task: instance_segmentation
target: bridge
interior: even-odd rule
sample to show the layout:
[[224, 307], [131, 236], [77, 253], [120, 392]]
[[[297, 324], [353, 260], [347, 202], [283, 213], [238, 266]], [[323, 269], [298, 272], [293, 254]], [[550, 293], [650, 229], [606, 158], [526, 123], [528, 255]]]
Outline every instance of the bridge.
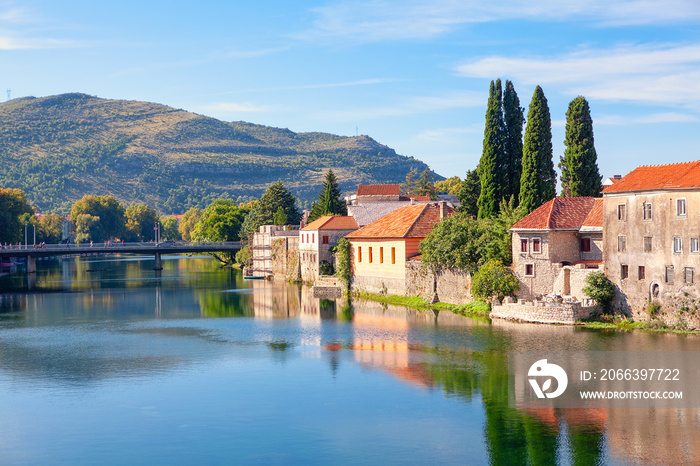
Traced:
[[108, 242], [91, 245], [87, 243], [77, 244], [57, 244], [38, 246], [40, 245], [16, 245], [0, 249], [0, 262], [6, 262], [6, 259], [14, 257], [23, 257], [27, 259], [26, 273], [36, 273], [36, 259], [43, 257], [94, 254], [154, 254], [156, 263], [155, 269], [162, 269], [161, 254], [173, 254], [229, 252], [234, 253], [241, 249], [241, 242], [173, 242], [167, 241], [162, 243], [146, 242], [130, 243]]

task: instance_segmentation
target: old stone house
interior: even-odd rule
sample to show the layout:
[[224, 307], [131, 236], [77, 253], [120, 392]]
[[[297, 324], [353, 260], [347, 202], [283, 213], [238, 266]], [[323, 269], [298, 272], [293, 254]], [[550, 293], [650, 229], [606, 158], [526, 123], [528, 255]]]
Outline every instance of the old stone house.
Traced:
[[299, 250], [302, 282], [315, 282], [319, 276], [320, 265], [324, 260], [329, 264], [334, 264], [333, 254], [329, 250], [337, 245], [338, 241], [349, 233], [358, 229], [358, 225], [354, 218], [349, 216], [323, 216], [307, 225], [299, 231]]
[[620, 310], [635, 313], [646, 312], [647, 301], [651, 300], [680, 309], [685, 306], [692, 313], [694, 303], [700, 295], [695, 272], [700, 270], [700, 161], [667, 165], [641, 166], [606, 188], [603, 193], [604, 239], [603, 250], [607, 277], [620, 288], [617, 305]]
[[603, 262], [603, 199], [588, 197], [553, 198], [511, 226], [512, 243], [513, 270], [521, 285], [518, 294], [519, 299], [533, 299], [546, 295], [554, 294], [574, 297], [580, 300], [584, 298], [581, 290], [584, 285], [585, 276], [593, 270], [601, 269]]
[[351, 255], [353, 274], [353, 290], [372, 293], [384, 293], [402, 295], [407, 295], [407, 262], [410, 258], [419, 254], [419, 244], [442, 218], [452, 214], [454, 209], [445, 202], [409, 205], [398, 209], [346, 236], [351, 244]]

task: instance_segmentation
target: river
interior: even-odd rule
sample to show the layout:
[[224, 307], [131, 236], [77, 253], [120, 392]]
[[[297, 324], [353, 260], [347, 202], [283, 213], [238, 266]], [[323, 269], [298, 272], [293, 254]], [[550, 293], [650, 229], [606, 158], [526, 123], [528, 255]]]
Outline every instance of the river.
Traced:
[[[271, 282], [243, 280], [239, 271], [221, 268], [210, 258], [163, 257], [163, 272], [153, 271], [153, 257], [100, 257], [39, 261], [36, 276], [28, 277], [21, 272], [0, 278], [0, 465], [165, 464], [700, 464], [700, 406], [680, 409], [629, 408], [553, 409], [518, 409], [509, 405], [508, 352], [527, 350], [586, 351], [699, 351], [700, 337], [637, 332], [597, 331], [571, 327], [521, 324], [465, 318], [446, 312], [419, 311], [365, 301], [313, 299], [308, 288]], [[696, 353], [686, 353], [693, 366]]]

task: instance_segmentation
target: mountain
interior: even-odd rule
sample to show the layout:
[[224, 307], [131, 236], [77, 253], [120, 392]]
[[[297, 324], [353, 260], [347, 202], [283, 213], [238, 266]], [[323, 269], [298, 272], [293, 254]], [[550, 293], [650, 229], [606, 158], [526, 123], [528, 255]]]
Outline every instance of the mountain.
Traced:
[[324, 133], [295, 133], [289, 130], [241, 122], [227, 122], [154, 103], [103, 99], [83, 94], [72, 93], [40, 98], [29, 97], [16, 99], [0, 104], [0, 187], [21, 188], [39, 211], [67, 213], [74, 202], [86, 194], [112, 195], [125, 204], [146, 203], [163, 213], [181, 213], [193, 206], [204, 207], [218, 197], [228, 197], [240, 202], [259, 198], [269, 184], [280, 179], [306, 208], [316, 197], [328, 169], [332, 168], [345, 192], [354, 191], [357, 184], [401, 183], [412, 168], [421, 173], [427, 166], [419, 160], [399, 155], [392, 149], [367, 136], [345, 137]]

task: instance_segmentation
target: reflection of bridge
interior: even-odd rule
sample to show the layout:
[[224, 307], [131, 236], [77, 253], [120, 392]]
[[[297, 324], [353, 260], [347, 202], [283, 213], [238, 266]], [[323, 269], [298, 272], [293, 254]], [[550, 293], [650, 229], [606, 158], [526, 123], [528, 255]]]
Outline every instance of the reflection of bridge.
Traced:
[[102, 243], [90, 245], [86, 243], [82, 244], [73, 244], [45, 245], [41, 247], [32, 245], [28, 246], [23, 245], [0, 249], [0, 260], [13, 257], [25, 257], [27, 261], [27, 273], [36, 272], [36, 258], [55, 256], [94, 254], [154, 254], [156, 262], [155, 268], [159, 270], [162, 266], [161, 261], [161, 254], [168, 254], [203, 253], [210, 252], [229, 252], [234, 253], [241, 249], [241, 242], [177, 242], [173, 243], [167, 242], [158, 244], [151, 242], [141, 242], [137, 243]]

